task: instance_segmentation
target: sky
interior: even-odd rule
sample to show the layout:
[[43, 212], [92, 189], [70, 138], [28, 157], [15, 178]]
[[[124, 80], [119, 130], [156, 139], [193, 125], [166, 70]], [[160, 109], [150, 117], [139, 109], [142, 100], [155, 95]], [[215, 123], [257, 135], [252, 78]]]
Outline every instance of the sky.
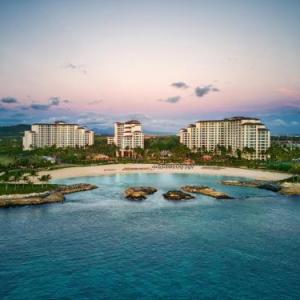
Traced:
[[83, 0], [0, 0], [0, 125], [10, 125], [22, 123], [47, 122], [58, 120], [77, 122], [90, 128], [106, 130], [112, 127], [114, 121], [121, 121], [134, 118], [142, 122], [146, 131], [176, 133], [180, 128], [198, 120], [217, 119], [233, 116], [251, 116], [261, 118], [274, 134], [300, 134], [300, 0], [187, 0], [183, 1]]

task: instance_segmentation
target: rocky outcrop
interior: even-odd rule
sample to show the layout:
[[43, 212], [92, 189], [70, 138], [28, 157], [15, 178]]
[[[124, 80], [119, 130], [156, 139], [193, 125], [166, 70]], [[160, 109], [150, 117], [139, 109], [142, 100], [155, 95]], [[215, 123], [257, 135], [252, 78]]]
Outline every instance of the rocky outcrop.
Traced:
[[158, 190], [152, 187], [128, 187], [124, 192], [126, 198], [130, 200], [143, 200], [147, 198], [147, 195], [149, 195], [154, 193]]
[[281, 189], [281, 185], [275, 182], [263, 181], [248, 181], [230, 180], [225, 180], [220, 182], [223, 183], [221, 184], [232, 186], [251, 187], [252, 187], [269, 190], [275, 192], [279, 192]]
[[168, 200], [174, 201], [178, 201], [194, 199], [195, 197], [187, 193], [183, 192], [179, 190], [174, 190], [172, 191], [168, 191], [167, 193], [163, 194], [164, 198]]
[[77, 192], [86, 191], [94, 189], [95, 189], [98, 187], [95, 185], [83, 183], [78, 183], [80, 184], [65, 185], [61, 186], [56, 190], [64, 194], [68, 194]]
[[0, 207], [25, 206], [23, 205], [37, 205], [51, 203], [63, 202], [65, 198], [63, 194], [59, 192], [55, 191], [53, 192], [34, 193], [28, 194], [22, 194], [8, 195], [0, 196]]
[[293, 196], [294, 195], [300, 195], [300, 183], [283, 182], [281, 185], [281, 189], [280, 192], [281, 194]]
[[279, 183], [271, 182], [265, 182], [260, 184], [259, 183], [258, 188], [268, 190], [275, 192], [279, 192], [281, 189], [281, 185], [277, 184]]
[[52, 203], [63, 202], [65, 199], [64, 194], [60, 192], [53, 192], [55, 193], [50, 193], [49, 195], [44, 198], [44, 203]]
[[183, 186], [181, 189], [186, 192], [191, 193], [200, 193], [201, 190], [205, 189], [209, 189], [209, 187], [207, 186], [194, 186], [186, 185], [188, 186]]
[[259, 186], [259, 182], [257, 181], [247, 181], [231, 180], [225, 180], [221, 181], [222, 184], [231, 186], [235, 186], [250, 187], [257, 187]]
[[218, 199], [233, 199], [233, 198], [225, 193], [217, 191], [213, 189], [206, 186], [185, 186], [181, 188], [183, 191], [193, 193], [197, 193], [212, 197]]

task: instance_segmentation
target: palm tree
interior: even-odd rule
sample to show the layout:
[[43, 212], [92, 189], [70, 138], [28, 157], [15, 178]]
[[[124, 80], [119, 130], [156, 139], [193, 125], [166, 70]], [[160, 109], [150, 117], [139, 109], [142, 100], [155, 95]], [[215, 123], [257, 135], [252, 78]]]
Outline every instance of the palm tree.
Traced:
[[134, 153], [135, 152], [137, 156], [143, 157], [144, 155], [144, 151], [145, 153], [144, 149], [143, 149], [139, 147], [138, 147], [134, 149]]
[[244, 147], [242, 151], [242, 155], [243, 153], [247, 158], [248, 160], [248, 155], [252, 156], [252, 154], [254, 154], [256, 152], [254, 148], [250, 147]]
[[47, 184], [51, 178], [51, 175], [49, 174], [44, 174], [46, 175], [42, 175], [39, 179], [42, 183], [42, 187], [44, 187], [44, 183], [46, 182]]
[[242, 155], [242, 151], [239, 149], [237, 149], [236, 152], [238, 159], [240, 160]]
[[297, 182], [298, 182], [300, 171], [300, 164], [298, 163], [296, 164], [294, 164], [291, 169], [291, 171], [293, 175], [293, 182], [295, 182], [295, 178]]
[[15, 191], [17, 189], [17, 185], [21, 178], [21, 175], [18, 171], [13, 177], [14, 179], [13, 180], [15, 184], [14, 187]]
[[[27, 185], [28, 184], [29, 178], [27, 175], [23, 175], [23, 179], [22, 177], [23, 183], [24, 181]], [[24, 188], [24, 183], [23, 186]]]
[[30, 170], [30, 175], [32, 179], [38, 176], [36, 171], [33, 169]]
[[10, 176], [9, 175], [8, 171], [4, 171], [6, 172], [1, 176], [3, 182], [5, 182], [5, 188], [7, 192], [8, 189], [8, 184]]

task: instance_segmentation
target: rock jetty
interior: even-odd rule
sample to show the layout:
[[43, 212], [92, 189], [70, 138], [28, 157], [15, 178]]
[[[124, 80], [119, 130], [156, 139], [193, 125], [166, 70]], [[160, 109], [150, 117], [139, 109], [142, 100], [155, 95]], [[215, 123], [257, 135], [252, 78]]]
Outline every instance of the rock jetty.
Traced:
[[259, 183], [258, 181], [247, 181], [231, 180], [224, 180], [220, 182], [224, 185], [234, 186], [251, 187], [258, 187]]
[[259, 188], [269, 190], [275, 192], [279, 192], [281, 189], [281, 185], [275, 182], [263, 181], [248, 181], [230, 180], [225, 180], [220, 182], [223, 183], [221, 184], [232, 186], [251, 187]]
[[282, 188], [281, 185], [275, 182], [265, 182], [260, 184], [259, 183], [258, 188], [268, 190], [275, 192], [279, 192]]
[[218, 199], [232, 199], [234, 198], [230, 196], [225, 193], [217, 191], [213, 189], [206, 186], [183, 186], [181, 189], [186, 192], [193, 193], [197, 193], [212, 197]]
[[282, 194], [291, 196], [300, 195], [300, 183], [283, 182], [281, 185], [281, 188], [280, 193]]
[[190, 200], [195, 198], [195, 197], [187, 193], [183, 192], [179, 190], [174, 190], [172, 191], [168, 191], [167, 193], [163, 194], [164, 198], [168, 200], [175, 201]]
[[135, 201], [139, 200], [143, 200], [147, 198], [147, 194], [148, 195], [155, 193], [157, 190], [156, 188], [150, 187], [128, 187], [124, 192], [126, 198], [130, 200], [135, 200]]
[[63, 202], [65, 198], [63, 194], [60, 192], [53, 191], [49, 192], [36, 193], [24, 194], [18, 194], [6, 195], [0, 196], [0, 208], [16, 206], [29, 205], [38, 205], [42, 204], [51, 203]]
[[97, 188], [97, 186], [88, 184], [81, 183], [83, 184], [79, 184], [59, 186], [56, 190], [37, 193], [21, 194], [16, 194], [4, 195], [0, 196], [0, 208], [29, 205], [37, 205], [63, 202], [65, 199], [65, 194], [73, 193], [76, 192], [85, 191]]
[[95, 189], [98, 187], [95, 185], [83, 183], [78, 183], [80, 184], [64, 185], [60, 186], [57, 190], [63, 194], [68, 194], [77, 192], [86, 191], [94, 189]]

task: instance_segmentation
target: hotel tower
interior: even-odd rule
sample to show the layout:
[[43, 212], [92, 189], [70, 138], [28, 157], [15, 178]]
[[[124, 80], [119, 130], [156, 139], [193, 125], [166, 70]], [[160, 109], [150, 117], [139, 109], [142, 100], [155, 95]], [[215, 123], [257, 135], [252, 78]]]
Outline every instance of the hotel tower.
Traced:
[[76, 124], [70, 124], [60, 121], [51, 124], [43, 123], [37, 123], [32, 125], [30, 131], [25, 131], [23, 139], [23, 150], [31, 150], [36, 148], [47, 147], [55, 146], [60, 148], [67, 147], [82, 147], [89, 146], [94, 144], [94, 132], [86, 129]]
[[108, 137], [108, 144], [115, 144], [119, 148], [121, 156], [132, 156], [133, 152], [132, 150], [136, 148], [144, 148], [144, 135], [142, 131], [142, 126], [140, 122], [136, 120], [131, 120], [123, 123], [121, 122], [114, 122], [114, 138]]
[[[244, 157], [248, 159], [258, 159], [263, 160], [267, 158], [265, 152], [270, 146], [270, 132], [262, 122], [258, 118], [237, 117], [234, 117], [222, 120], [202, 120], [190, 125], [186, 128], [179, 130], [180, 142], [185, 145], [191, 150], [202, 149], [209, 151], [215, 151], [218, 146], [223, 146], [232, 151], [232, 155], [237, 155], [237, 150], [239, 149]], [[246, 153], [243, 149], [250, 149], [254, 149], [254, 151]]]

